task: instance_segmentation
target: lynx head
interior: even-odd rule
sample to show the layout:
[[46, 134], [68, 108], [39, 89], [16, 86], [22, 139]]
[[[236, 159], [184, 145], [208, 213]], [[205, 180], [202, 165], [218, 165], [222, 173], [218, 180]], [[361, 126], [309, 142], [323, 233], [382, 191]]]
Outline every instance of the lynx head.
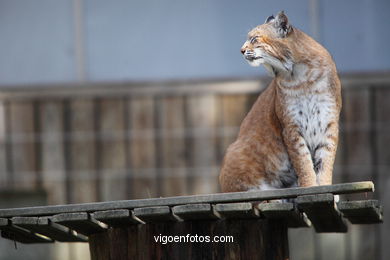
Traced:
[[287, 16], [286, 16], [283, 11], [278, 13], [275, 18], [273, 15], [267, 18], [264, 24], [257, 26], [248, 33], [248, 39], [241, 48], [241, 52], [251, 66], [260, 66], [262, 63], [274, 76], [279, 72], [292, 72], [293, 62], [291, 55], [291, 52], [289, 48], [289, 39], [294, 32], [293, 28], [289, 23]]

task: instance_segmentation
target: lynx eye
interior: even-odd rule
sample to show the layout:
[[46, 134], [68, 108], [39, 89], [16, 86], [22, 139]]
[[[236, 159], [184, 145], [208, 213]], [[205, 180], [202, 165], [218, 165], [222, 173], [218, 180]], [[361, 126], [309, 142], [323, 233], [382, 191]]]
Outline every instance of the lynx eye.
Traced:
[[257, 42], [257, 38], [258, 38], [256, 35], [254, 38], [253, 36], [250, 40], [250, 43], [253, 44]]
[[272, 15], [268, 17], [265, 22], [266, 23], [270, 22], [270, 21], [275, 19], [273, 15]]

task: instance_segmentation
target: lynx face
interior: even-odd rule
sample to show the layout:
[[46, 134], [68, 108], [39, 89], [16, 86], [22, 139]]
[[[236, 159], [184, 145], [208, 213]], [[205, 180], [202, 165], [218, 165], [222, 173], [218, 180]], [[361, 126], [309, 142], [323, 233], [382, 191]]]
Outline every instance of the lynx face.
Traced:
[[272, 16], [268, 17], [265, 23], [256, 27], [249, 32], [247, 40], [241, 48], [241, 52], [250, 65], [256, 67], [262, 64], [274, 75], [281, 71], [288, 72], [292, 72], [293, 61], [291, 56], [291, 52], [288, 47], [288, 38], [293, 32], [293, 28], [289, 25], [287, 17], [282, 11], [275, 18]]

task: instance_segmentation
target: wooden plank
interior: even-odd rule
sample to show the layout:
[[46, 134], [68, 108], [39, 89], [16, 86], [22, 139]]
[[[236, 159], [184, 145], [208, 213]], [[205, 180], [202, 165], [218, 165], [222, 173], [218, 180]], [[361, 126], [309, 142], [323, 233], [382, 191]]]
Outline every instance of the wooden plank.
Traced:
[[71, 203], [82, 203], [98, 201], [96, 181], [97, 176], [96, 169], [96, 144], [95, 121], [95, 107], [92, 99], [72, 99], [69, 103], [69, 110], [70, 116], [68, 129], [69, 128], [70, 133], [66, 133], [69, 138], [68, 142], [69, 146], [70, 170], [70, 176], [71, 188], [70, 193]]
[[299, 210], [295, 207], [294, 203], [282, 202], [284, 203], [278, 202], [271, 202], [269, 203], [261, 203], [257, 205], [261, 215], [265, 217], [265, 218], [274, 219], [284, 220], [287, 224], [288, 227], [298, 228], [299, 227], [311, 227], [311, 222], [307, 217], [305, 213], [299, 212]]
[[125, 209], [130, 209], [142, 207], [165, 206], [171, 206], [195, 203], [206, 203], [215, 204], [220, 203], [243, 202], [268, 200], [277, 199], [290, 198], [305, 195], [328, 193], [339, 194], [366, 192], [373, 191], [374, 187], [373, 183], [369, 181], [367, 182], [345, 183], [341, 184], [329, 185], [301, 188], [292, 188], [271, 190], [229, 193], [222, 193], [203, 195], [197, 195], [173, 197], [133, 200], [129, 200], [106, 202], [63, 205], [54, 206], [34, 207], [7, 209], [0, 209], [0, 217], [7, 217], [33, 215], [37, 216], [44, 215], [52, 215], [61, 213], [82, 212], [91, 212], [104, 210]]
[[106, 231], [107, 225], [97, 220], [90, 216], [90, 214], [83, 212], [77, 213], [64, 213], [55, 215], [50, 218], [52, 222], [61, 224], [77, 231], [83, 234], [88, 236], [92, 234], [101, 232]]
[[110, 243], [109, 239], [108, 232], [102, 232], [104, 233], [99, 233], [93, 234], [89, 237], [89, 241], [90, 253], [91, 260], [111, 260], [110, 255], [111, 254], [109, 245]]
[[[159, 81], [153, 82], [108, 82], [100, 83], [92, 82], [88, 83], [84, 82], [69, 85], [69, 83], [53, 84], [49, 86], [43, 86], [40, 84], [28, 85], [28, 87], [18, 87], [18, 91], [13, 91], [13, 86], [3, 86], [0, 95], [0, 99], [17, 100], [24, 100], [34, 98], [38, 99], [59, 98], [72, 98], [89, 97], [92, 95], [98, 97], [115, 97], [127, 95], [149, 95], [153, 93], [157, 95], [178, 95], [211, 93], [224, 94], [228, 93], [232, 94], [253, 93], [257, 93], [269, 85], [270, 77], [266, 76], [248, 80], [236, 79], [234, 80], [230, 79], [218, 80], [212, 79], [188, 81], [174, 81], [163, 84]], [[362, 73], [358, 75], [354, 73], [346, 75], [340, 75], [340, 77], [344, 90], [360, 87], [365, 87], [371, 84], [389, 86], [389, 76], [387, 72], [371, 73]]]
[[316, 195], [298, 196], [296, 200], [299, 209], [304, 211], [309, 218], [317, 232], [347, 232], [347, 226], [336, 206], [333, 194], [318, 194]]
[[52, 243], [53, 241], [51, 239], [41, 235], [35, 233], [20, 227], [13, 225], [9, 219], [0, 219], [0, 225], [1, 235], [2, 237], [22, 243], [30, 244], [31, 243]]
[[220, 118], [218, 130], [219, 152], [219, 161], [222, 161], [224, 155], [228, 147], [232, 142], [236, 140], [241, 123], [249, 110], [247, 106], [248, 99], [247, 95], [243, 94], [236, 94], [234, 95], [221, 95], [219, 99], [220, 103], [220, 110], [219, 114]]
[[219, 213], [214, 209], [213, 205], [202, 203], [204, 204], [191, 204], [175, 206], [172, 209], [173, 214], [174, 214], [180, 217], [181, 219], [186, 220], [200, 220], [205, 219], [209, 220], [216, 219], [220, 219], [221, 217]]
[[[364, 86], [366, 87], [349, 89], [344, 91], [345, 96], [343, 105], [345, 124], [345, 133], [344, 137], [345, 147], [345, 159], [343, 172], [344, 176], [344, 181], [347, 182], [362, 180], [374, 180], [374, 163], [376, 159], [375, 150], [372, 143], [374, 134], [372, 130], [373, 124], [373, 108], [374, 104], [372, 98], [370, 86]], [[376, 231], [374, 226], [359, 226], [351, 225], [347, 236], [349, 251], [347, 254], [352, 259], [362, 260], [367, 259], [379, 259], [378, 254], [379, 250], [377, 247], [378, 244]], [[345, 199], [354, 200], [367, 199], [371, 198], [370, 194], [363, 196], [359, 196], [347, 195]]]
[[115, 210], [103, 211], [93, 212], [92, 217], [106, 224], [114, 227], [127, 225], [145, 223], [135, 216], [133, 211], [123, 209], [121, 210]]
[[88, 238], [64, 226], [54, 223], [52, 223], [48, 217], [40, 217], [42, 218], [34, 217], [13, 217], [11, 220], [13, 224], [36, 233], [42, 234], [43, 235], [54, 240], [62, 242], [87, 242]]
[[111, 200], [118, 200], [127, 198], [127, 176], [126, 153], [125, 130], [125, 122], [124, 118], [125, 104], [124, 99], [117, 98], [119, 99], [104, 99], [100, 100], [99, 107], [100, 114], [99, 123], [99, 150], [100, 154], [99, 161], [99, 165], [101, 173], [101, 191], [102, 200], [106, 201]]
[[240, 203], [229, 203], [217, 204], [215, 205], [215, 209], [223, 218], [228, 219], [238, 219], [255, 218], [259, 218], [260, 216], [259, 212], [257, 208], [253, 206], [253, 204], [249, 202], [244, 202]]
[[[279, 223], [266, 220], [259, 221], [255, 220], [237, 221], [201, 221], [170, 223], [164, 223], [141, 225], [136, 229], [132, 226], [128, 227], [127, 234], [115, 229], [111, 229], [112, 234], [108, 233], [97, 234], [90, 236], [92, 259], [98, 259], [97, 257], [107, 251], [112, 255], [115, 250], [121, 260], [123, 253], [127, 252], [127, 259], [236, 259], [274, 259], [276, 260], [288, 258], [287, 238], [287, 229], [285, 225], [280, 225]], [[181, 242], [174, 243], [166, 241], [166, 245], [163, 241], [155, 242], [156, 233], [162, 236], [180, 236]], [[228, 236], [229, 241], [219, 243], [213, 242], [201, 242], [206, 236], [210, 236], [210, 240], [215, 236]], [[123, 238], [116, 243], [112, 243], [102, 236], [110, 237], [115, 232], [121, 232], [116, 238]], [[99, 244], [98, 240], [107, 242]], [[102, 250], [101, 254], [96, 250]], [[127, 244], [123, 243], [127, 240]]]
[[366, 224], [383, 223], [383, 207], [379, 205], [379, 201], [375, 200], [368, 200], [366, 201], [343, 201], [338, 204], [338, 209], [342, 212], [344, 217], [348, 218], [349, 221], [353, 224]]
[[345, 118], [344, 117], [345, 139], [345, 147], [347, 155], [344, 163], [348, 166], [344, 168], [344, 172], [347, 182], [359, 181], [363, 180], [372, 179], [372, 153], [370, 135], [371, 124], [370, 105], [370, 94], [369, 89], [366, 88], [362, 89], [356, 89], [345, 91], [345, 98], [343, 106]]
[[387, 88], [387, 85], [381, 85], [381, 87], [375, 88], [374, 96], [375, 100], [375, 115], [376, 123], [375, 121], [376, 137], [375, 143], [376, 153], [376, 163], [377, 171], [376, 182], [378, 186], [378, 192], [377, 197], [383, 205], [383, 223], [376, 230], [379, 235], [377, 244], [379, 248], [375, 248], [382, 260], [390, 259], [390, 248], [388, 245], [388, 241], [390, 241], [390, 202], [388, 198], [390, 197], [390, 179], [389, 175], [390, 169], [390, 151], [389, 147], [390, 141], [390, 101], [390, 89]]
[[[126, 82], [127, 83], [119, 82], [90, 83], [74, 84], [60, 84], [53, 87], [52, 83], [49, 88], [41, 85], [43, 84], [33, 86], [29, 84], [28, 88], [18, 88], [18, 91], [12, 91], [12, 87], [8, 87], [11, 91], [7, 91], [7, 86], [3, 86], [0, 95], [0, 99], [17, 100], [24, 100], [34, 98], [38, 99], [59, 98], [72, 98], [89, 97], [92, 95], [99, 98], [116, 97], [122, 97], [126, 95], [145, 96], [152, 94], [157, 95], [170, 95], [207, 94], [211, 93], [224, 94], [228, 93], [233, 94], [251, 93], [258, 92], [268, 85], [270, 77], [247, 80], [234, 80], [230, 79], [224, 80], [196, 80], [191, 82], [187, 81], [167, 82], [168, 83], [156, 82], [138, 82], [134, 83]], [[371, 81], [384, 82], [388, 81], [386, 75], [380, 75], [379, 80], [377, 75], [371, 76], [369, 80], [365, 79], [360, 79], [358, 83]], [[354, 81], [352, 78], [348, 81]]]
[[158, 99], [157, 116], [158, 119], [159, 139], [160, 144], [158, 153], [160, 158], [158, 167], [160, 167], [159, 172], [159, 176], [161, 183], [161, 196], [186, 195], [188, 192], [186, 177], [187, 172], [186, 167], [186, 150], [187, 150], [185, 138], [185, 124], [184, 101], [183, 97], [162, 97]]
[[41, 136], [42, 180], [44, 188], [48, 191], [48, 204], [60, 204], [67, 203], [66, 176], [63, 132], [64, 127], [63, 124], [63, 105], [61, 101], [43, 101], [40, 105], [40, 124]]
[[129, 136], [130, 163], [132, 176], [131, 185], [132, 192], [131, 193], [132, 198], [149, 198], [158, 196], [158, 189], [156, 165], [156, 145], [155, 106], [154, 97], [140, 97], [138, 96], [131, 99], [128, 105], [129, 115], [130, 119], [128, 129], [131, 129]]
[[218, 191], [218, 178], [220, 162], [217, 161], [216, 143], [217, 145], [216, 132], [217, 122], [218, 118], [217, 113], [217, 99], [215, 95], [198, 95], [186, 97], [186, 117], [188, 136], [187, 140], [188, 162], [189, 174], [188, 178], [189, 194], [195, 194], [214, 193]]
[[7, 165], [8, 164], [7, 159], [7, 150], [8, 140], [7, 125], [6, 118], [9, 117], [5, 114], [7, 113], [6, 102], [4, 101], [0, 101], [0, 189], [3, 189], [10, 185], [9, 180], [10, 182], [9, 177], [10, 173], [8, 168]]
[[173, 222], [180, 221], [180, 218], [174, 214], [168, 206], [158, 206], [154, 207], [134, 208], [134, 215], [138, 218], [147, 223], [151, 223], [173, 221]]
[[127, 249], [128, 241], [128, 233], [126, 229], [124, 228], [113, 228], [108, 231], [110, 254], [110, 259], [115, 260], [127, 260], [128, 258], [128, 247]]
[[38, 181], [37, 170], [38, 170], [36, 148], [36, 141], [34, 118], [34, 103], [31, 101], [24, 101], [22, 102], [10, 102], [9, 108], [10, 116], [9, 120], [11, 139], [11, 165], [13, 172], [13, 179], [11, 184], [15, 187], [29, 189], [34, 188]]

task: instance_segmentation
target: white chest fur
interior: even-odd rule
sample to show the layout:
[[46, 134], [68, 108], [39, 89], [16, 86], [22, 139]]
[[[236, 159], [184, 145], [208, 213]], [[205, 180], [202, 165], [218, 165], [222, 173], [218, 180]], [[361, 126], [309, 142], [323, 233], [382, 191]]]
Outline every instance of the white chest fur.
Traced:
[[295, 91], [290, 90], [286, 100], [287, 112], [289, 116], [298, 127], [301, 135], [305, 140], [308, 147], [312, 149], [326, 140], [326, 130], [329, 123], [335, 119], [335, 112], [336, 102], [334, 96], [329, 91], [328, 81], [326, 77], [323, 77], [310, 87], [310, 92], [298, 91], [301, 93], [292, 93]]
[[291, 99], [288, 103], [288, 111], [293, 121], [298, 127], [301, 134], [305, 140], [307, 145], [312, 148], [323, 142], [326, 137], [326, 129], [328, 124], [334, 119], [335, 103], [334, 98], [328, 93], [323, 93], [321, 94], [307, 94]]

